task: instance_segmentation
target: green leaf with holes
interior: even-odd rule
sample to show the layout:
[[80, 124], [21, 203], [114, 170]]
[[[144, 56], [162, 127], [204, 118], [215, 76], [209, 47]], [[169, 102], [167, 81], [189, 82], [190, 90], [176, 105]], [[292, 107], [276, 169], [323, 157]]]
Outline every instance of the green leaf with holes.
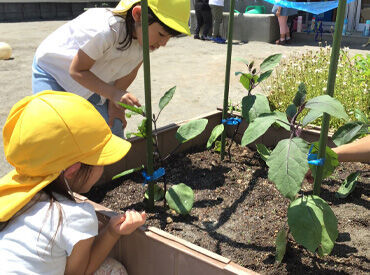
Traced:
[[263, 73], [272, 69], [278, 65], [282, 57], [282, 54], [275, 54], [268, 57], [261, 63], [260, 68], [261, 73]]
[[359, 121], [354, 121], [356, 122], [350, 122], [338, 128], [338, 129], [334, 134], [332, 137], [333, 142], [338, 146], [345, 144], [350, 143], [362, 135], [367, 133], [367, 128], [368, 128], [367, 124], [364, 123]]
[[191, 210], [193, 206], [194, 200], [194, 193], [192, 189], [188, 186], [183, 183], [181, 183], [171, 187], [166, 193], [165, 197], [168, 204], [170, 208], [174, 210], [179, 214], [184, 215], [188, 214]]
[[360, 175], [360, 172], [358, 171], [349, 175], [344, 182], [340, 187], [336, 193], [336, 197], [339, 198], [346, 198], [349, 194], [353, 192], [357, 183], [358, 176]]

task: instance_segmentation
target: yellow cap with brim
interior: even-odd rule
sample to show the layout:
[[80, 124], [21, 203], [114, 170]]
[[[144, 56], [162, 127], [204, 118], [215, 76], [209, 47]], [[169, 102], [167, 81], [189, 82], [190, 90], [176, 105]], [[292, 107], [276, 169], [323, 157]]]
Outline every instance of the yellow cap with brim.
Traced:
[[130, 143], [114, 135], [101, 115], [87, 100], [74, 94], [65, 92], [45, 91], [38, 94], [24, 98], [13, 106], [8, 117], [3, 129], [4, 152], [7, 160], [15, 169], [0, 179], [0, 222], [7, 221], [18, 211], [30, 201], [34, 195], [58, 177], [62, 171], [75, 163], [79, 162], [91, 165], [108, 165], [116, 162], [125, 156], [131, 147]]
[[[162, 22], [169, 27], [181, 33], [185, 34], [190, 35], [189, 23], [190, 9], [190, 0], [148, 0], [148, 5], [161, 22]], [[127, 12], [133, 5], [142, 2], [139, 0], [121, 0], [113, 11], [115, 13], [120, 15], [125, 16]]]

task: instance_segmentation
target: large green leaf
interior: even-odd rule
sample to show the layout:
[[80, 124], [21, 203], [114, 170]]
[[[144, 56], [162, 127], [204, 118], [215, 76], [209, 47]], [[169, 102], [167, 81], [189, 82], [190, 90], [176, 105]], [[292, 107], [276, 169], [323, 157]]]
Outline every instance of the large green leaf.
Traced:
[[261, 74], [257, 80], [258, 83], [259, 81], [259, 83], [270, 77], [271, 73], [272, 75], [273, 70], [268, 70], [268, 71], [261, 73]]
[[264, 113], [270, 113], [271, 111], [270, 109], [268, 100], [266, 96], [259, 94], [255, 95], [250, 95], [243, 97], [242, 102], [242, 116], [246, 121], [248, 124], [260, 115]]
[[286, 251], [287, 239], [287, 232], [285, 229], [281, 229], [278, 233], [276, 237], [276, 241], [275, 242], [276, 246], [276, 250], [275, 261], [279, 263], [281, 263], [284, 257]]
[[[162, 200], [164, 196], [164, 192], [163, 188], [159, 186], [156, 184], [154, 184], [154, 201], [158, 201]], [[146, 190], [144, 195], [145, 199], [149, 200], [149, 191], [148, 189]]]
[[352, 142], [354, 140], [363, 134], [367, 134], [367, 127], [368, 127], [365, 123], [358, 121], [354, 122], [351, 122], [347, 123], [339, 128], [338, 129], [334, 134], [332, 137], [333, 142], [338, 146]]
[[251, 87], [251, 80], [253, 77], [253, 75], [251, 74], [247, 74], [243, 73], [240, 77], [240, 81], [242, 85], [243, 85], [245, 89], [249, 91]]
[[257, 151], [263, 160], [266, 162], [268, 158], [271, 154], [271, 150], [270, 150], [263, 144], [258, 144], [256, 145]]
[[[326, 146], [325, 157], [325, 158], [322, 177], [323, 179], [328, 177], [333, 173], [335, 169], [339, 164], [337, 155], [330, 147]], [[319, 142], [315, 142], [311, 152], [313, 154], [318, 154]], [[316, 177], [316, 166], [310, 164], [309, 166], [311, 170], [313, 177]]]
[[302, 123], [302, 125], [303, 127], [309, 124], [310, 123], [323, 115], [323, 112], [321, 111], [314, 110], [310, 110], [307, 115], [303, 118]]
[[266, 132], [271, 125], [276, 122], [277, 118], [276, 114], [275, 113], [271, 113], [269, 114], [263, 114], [252, 121], [244, 133], [241, 142], [241, 146], [245, 146], [253, 142], [254, 141]]
[[141, 170], [144, 169], [144, 165], [141, 165], [141, 166], [127, 170], [120, 173], [112, 177], [112, 180], [116, 179], [123, 176], [128, 175], [130, 174]]
[[344, 108], [340, 102], [334, 98], [328, 95], [323, 95], [312, 98], [308, 101], [307, 102], [305, 106], [307, 108], [318, 111], [324, 112], [332, 116], [339, 118], [348, 119], [348, 115], [346, 113]]
[[224, 125], [222, 124], [218, 124], [220, 125], [216, 125], [212, 131], [212, 132], [207, 142], [207, 149], [210, 149], [212, 145], [216, 140], [222, 133], [224, 130]]
[[145, 112], [140, 108], [126, 104], [121, 102], [117, 102], [117, 104], [121, 105], [122, 107], [131, 111], [135, 113], [139, 114], [143, 116], [145, 116]]
[[192, 208], [194, 201], [194, 193], [192, 189], [183, 183], [181, 183], [171, 187], [166, 193], [165, 197], [168, 204], [170, 208], [174, 210], [178, 213], [184, 215], [189, 213]]
[[162, 97], [159, 102], [159, 107], [161, 111], [168, 103], [169, 103], [173, 96], [176, 90], [176, 86], [173, 87], [166, 92]]
[[261, 73], [263, 73], [272, 69], [279, 64], [280, 61], [282, 56], [281, 54], [275, 54], [268, 57], [261, 63], [260, 68]]
[[304, 83], [300, 83], [299, 87], [298, 85], [298, 90], [293, 100], [293, 104], [297, 107], [301, 106], [305, 102], [307, 91], [306, 92], [306, 87]]
[[326, 202], [318, 196], [311, 195], [296, 199], [290, 205], [288, 209], [288, 224], [295, 241], [300, 244], [313, 253], [317, 251], [321, 255], [328, 255], [332, 250], [338, 235], [337, 220], [332, 210]]
[[203, 132], [209, 120], [205, 119], [199, 119], [197, 120], [193, 120], [185, 124], [180, 126], [176, 133], [176, 138], [180, 143], [184, 143], [194, 138]]
[[353, 192], [357, 183], [358, 176], [360, 175], [360, 172], [358, 171], [349, 175], [344, 182], [340, 187], [336, 193], [336, 197], [339, 198], [346, 198], [349, 194]]
[[289, 199], [293, 200], [300, 189], [304, 177], [308, 169], [307, 157], [308, 145], [303, 139], [297, 138], [281, 140], [277, 145], [269, 157], [266, 163], [269, 166], [268, 177], [276, 186], [282, 195]]

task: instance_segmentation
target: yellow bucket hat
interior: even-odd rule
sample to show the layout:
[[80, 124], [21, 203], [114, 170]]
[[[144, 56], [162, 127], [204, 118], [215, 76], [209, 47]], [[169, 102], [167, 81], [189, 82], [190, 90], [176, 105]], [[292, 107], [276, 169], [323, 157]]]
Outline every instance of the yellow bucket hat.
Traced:
[[108, 165], [116, 162], [125, 156], [131, 147], [130, 143], [114, 135], [103, 118], [89, 102], [81, 97], [71, 93], [50, 91], [45, 91], [38, 94], [24, 98], [14, 105], [11, 110], [3, 129], [4, 152], [7, 160], [15, 169], [0, 179], [0, 222], [7, 221], [18, 211], [30, 201], [34, 195], [58, 177], [62, 171], [77, 162], [93, 165]]
[[[161, 22], [162, 22], [169, 27], [181, 33], [185, 34], [190, 35], [190, 30], [188, 25], [190, 13], [190, 0], [148, 0], [148, 5]], [[125, 16], [128, 10], [135, 4], [141, 2], [140, 0], [121, 0], [113, 11], [115, 13], [119, 15]]]

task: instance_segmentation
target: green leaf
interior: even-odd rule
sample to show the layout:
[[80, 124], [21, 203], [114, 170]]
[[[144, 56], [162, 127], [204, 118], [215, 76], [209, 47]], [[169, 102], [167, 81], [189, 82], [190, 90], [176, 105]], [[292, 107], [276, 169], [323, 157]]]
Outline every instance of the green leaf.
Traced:
[[285, 229], [281, 229], [278, 233], [276, 237], [276, 241], [275, 242], [276, 246], [276, 250], [275, 261], [279, 263], [281, 263], [284, 257], [286, 251], [287, 239], [287, 232]]
[[117, 104], [121, 105], [124, 108], [140, 115], [145, 116], [145, 112], [140, 108], [126, 104], [121, 102], [117, 102]]
[[[163, 188], [162, 188], [156, 184], [154, 184], [154, 201], [158, 201], [162, 200], [164, 196], [164, 192]], [[145, 199], [149, 200], [149, 191], [148, 189], [146, 190], [144, 195]]]
[[358, 176], [360, 175], [360, 172], [358, 171], [349, 175], [344, 182], [340, 187], [336, 193], [336, 197], [339, 198], [346, 198], [349, 194], [353, 192], [357, 183]]
[[224, 130], [224, 125], [222, 124], [218, 124], [220, 125], [216, 125], [212, 131], [212, 132], [207, 142], [207, 149], [210, 149], [212, 145], [222, 133]]
[[120, 173], [114, 176], [113, 176], [112, 180], [116, 179], [123, 176], [128, 175], [135, 172], [142, 170], [144, 167], [144, 165], [141, 165], [141, 166], [127, 170]]
[[249, 91], [251, 86], [251, 79], [254, 77], [250, 74], [245, 74], [243, 73], [240, 77], [240, 81], [242, 85], [243, 85], [245, 89]]
[[258, 144], [256, 145], [257, 151], [263, 160], [266, 162], [268, 158], [271, 154], [271, 150], [270, 150], [263, 144]]
[[354, 122], [350, 122], [338, 128], [338, 129], [334, 134], [332, 137], [333, 142], [338, 146], [349, 143], [353, 141], [363, 134], [367, 134], [367, 125], [362, 122], [358, 121]]
[[161, 111], [168, 103], [169, 103], [173, 96], [176, 90], [176, 86], [173, 87], [166, 92], [162, 97], [159, 102], [159, 107]]
[[248, 61], [242, 58], [238, 57], [234, 57], [233, 60], [241, 62], [248, 66], [249, 65]]
[[244, 133], [241, 142], [241, 146], [245, 146], [253, 142], [254, 141], [266, 132], [271, 125], [276, 122], [277, 118], [276, 114], [272, 113], [268, 114], [263, 114], [258, 117], [251, 122], [248, 127]]
[[140, 126], [138, 126], [138, 128], [139, 132], [137, 133], [135, 133], [135, 135], [140, 136], [144, 138], [146, 138], [146, 127], [147, 119], [143, 119]]
[[291, 119], [292, 119], [297, 112], [297, 108], [295, 104], [290, 104], [287, 108], [285, 114], [286, 112], [287, 117]]
[[279, 64], [280, 61], [282, 56], [281, 54], [275, 54], [268, 57], [261, 63], [260, 68], [261, 73], [263, 73], [272, 69]]
[[310, 123], [323, 115], [323, 112], [315, 110], [310, 110], [307, 115], [303, 118], [302, 123], [302, 125], [303, 127], [309, 124]]
[[[322, 177], [323, 179], [328, 177], [333, 173], [335, 169], [339, 164], [337, 155], [330, 147], [326, 146], [325, 158]], [[319, 142], [315, 142], [311, 153], [316, 154], [318, 154]], [[313, 177], [316, 177], [316, 166], [310, 164], [309, 166]]]
[[257, 95], [250, 95], [243, 97], [242, 102], [242, 116], [246, 121], [248, 124], [260, 115], [264, 113], [270, 113], [271, 111], [270, 109], [268, 100], [266, 96], [259, 94], [255, 94]]
[[215, 141], [214, 151], [217, 152], [221, 152], [221, 141]]
[[183, 183], [181, 183], [171, 187], [166, 193], [165, 197], [168, 204], [170, 208], [174, 210], [179, 214], [184, 215], [189, 213], [193, 206], [194, 200], [194, 193], [192, 189]]
[[280, 126], [282, 127], [288, 131], [290, 131], [290, 126], [289, 121], [288, 121], [285, 113], [279, 111], [275, 111], [273, 113], [277, 116], [277, 120], [276, 123]]
[[205, 119], [197, 119], [199, 120], [194, 120], [180, 126], [176, 133], [176, 138], [180, 143], [184, 143], [194, 138], [203, 132], [209, 120]]
[[326, 202], [318, 196], [310, 195], [311, 196], [295, 199], [290, 205], [288, 209], [288, 224], [292, 234], [296, 242], [302, 245], [311, 252], [315, 253], [318, 248], [318, 254], [325, 255], [329, 255], [333, 248], [338, 235], [337, 220], [332, 210]]
[[261, 73], [261, 74], [258, 79], [257, 82], [259, 83], [270, 77], [271, 73], [272, 75], [273, 70], [268, 70], [268, 71]]
[[356, 108], [355, 111], [355, 117], [357, 120], [362, 122], [366, 124], [369, 124], [367, 116], [360, 110]]
[[332, 116], [339, 118], [348, 119], [348, 115], [346, 113], [344, 108], [340, 102], [334, 98], [328, 95], [322, 95], [311, 99], [306, 103], [305, 107], [313, 110], [324, 112]]
[[300, 83], [299, 87], [298, 85], [298, 90], [293, 100], [293, 104], [297, 107], [300, 107], [305, 102], [307, 91], [306, 92], [306, 87], [304, 83]]
[[293, 200], [301, 188], [301, 184], [308, 169], [307, 157], [308, 145], [302, 138], [294, 138], [292, 139], [285, 139], [280, 141], [275, 148], [266, 162], [269, 167], [268, 175], [268, 179], [275, 183], [277, 188], [283, 196], [292, 200]]

